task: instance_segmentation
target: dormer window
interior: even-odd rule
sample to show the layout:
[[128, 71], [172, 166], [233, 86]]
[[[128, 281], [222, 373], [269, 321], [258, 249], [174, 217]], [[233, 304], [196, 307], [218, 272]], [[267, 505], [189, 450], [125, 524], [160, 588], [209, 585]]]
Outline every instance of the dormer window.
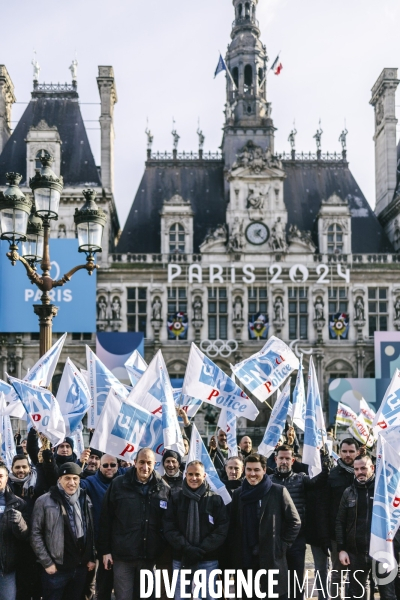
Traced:
[[335, 223], [329, 226], [327, 232], [327, 245], [328, 253], [332, 253], [343, 254], [343, 231], [341, 226]]
[[179, 223], [175, 223], [170, 227], [169, 234], [169, 252], [174, 253], [178, 252], [183, 253], [185, 252], [185, 231], [183, 226]]

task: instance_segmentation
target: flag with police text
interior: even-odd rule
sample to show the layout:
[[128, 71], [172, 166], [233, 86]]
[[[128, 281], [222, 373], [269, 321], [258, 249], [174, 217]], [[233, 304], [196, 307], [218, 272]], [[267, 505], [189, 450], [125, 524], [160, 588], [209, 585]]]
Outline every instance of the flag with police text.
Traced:
[[368, 404], [364, 398], [363, 397], [360, 401], [360, 412], [363, 416], [368, 426], [371, 426], [375, 417], [376, 413], [374, 411]]
[[135, 386], [147, 368], [148, 365], [137, 349], [136, 349], [124, 364], [129, 376], [133, 388]]
[[295, 388], [293, 392], [293, 411], [292, 420], [295, 425], [302, 431], [304, 431], [305, 425], [305, 412], [306, 408], [305, 403], [305, 392], [303, 370], [303, 366], [302, 362], [303, 354], [301, 354], [298, 371], [297, 375]]
[[290, 379], [286, 384], [283, 390], [278, 397], [276, 401], [270, 416], [262, 442], [258, 447], [258, 452], [267, 457], [271, 455], [277, 444], [285, 426], [289, 406], [290, 396]]
[[127, 397], [129, 393], [125, 386], [113, 375], [90, 348], [86, 345], [86, 353], [91, 403], [88, 413], [88, 427], [92, 429], [96, 427], [99, 418], [110, 389], [114, 388], [123, 398]]
[[389, 386], [386, 392], [379, 409], [373, 420], [372, 427], [376, 435], [383, 429], [387, 429], [390, 427], [400, 425], [400, 373], [399, 369], [396, 369]]
[[231, 498], [225, 486], [221, 481], [218, 475], [214, 465], [198, 431], [194, 423], [192, 426], [192, 432], [190, 442], [190, 447], [186, 464], [188, 465], [191, 461], [197, 460], [202, 462], [205, 468], [205, 471], [207, 475], [206, 479], [212, 490], [222, 497], [225, 505], [231, 503]]
[[65, 439], [66, 431], [65, 423], [58, 403], [56, 399], [49, 390], [45, 389], [26, 381], [11, 377], [9, 379], [21, 400], [23, 404], [29, 419], [37, 431], [44, 434], [55, 447]]
[[228, 409], [235, 414], [246, 418], [252, 420], [256, 418], [259, 412], [256, 406], [231, 378], [222, 371], [215, 363], [202, 353], [196, 345], [192, 343], [182, 389], [183, 394], [191, 396], [213, 405], [219, 408], [224, 408]]
[[303, 452], [303, 462], [309, 465], [309, 473], [312, 478], [322, 472], [320, 456], [320, 451], [327, 439], [325, 426], [319, 390], [314, 364], [311, 355], [309, 367], [307, 396], [306, 413]]
[[[10, 418], [9, 415], [0, 416], [1, 449], [1, 457], [3, 461], [6, 465], [9, 470], [11, 470], [13, 458], [16, 454], [15, 442]], [[6, 406], [6, 402], [4, 393], [0, 390], [0, 410], [3, 411]]]
[[348, 406], [340, 402], [339, 401], [336, 416], [336, 425], [351, 426], [357, 419], [357, 414]]
[[161, 456], [164, 450], [163, 443], [163, 433], [162, 420], [151, 413], [141, 406], [132, 403], [128, 404], [115, 389], [111, 388], [101, 414], [91, 442], [92, 447], [127, 461], [132, 462], [138, 450], [142, 447], [148, 447]]
[[393, 541], [400, 524], [400, 512], [399, 508], [400, 500], [400, 457], [398, 452], [379, 434], [376, 455], [376, 470], [370, 540], [370, 556], [381, 563], [387, 563], [390, 570], [398, 566], [394, 558]]
[[66, 433], [69, 435], [75, 432], [81, 423], [84, 416], [88, 410], [91, 402], [89, 390], [84, 377], [71, 360], [67, 358], [64, 368], [56, 398], [59, 404], [61, 412], [64, 418], [66, 426]]
[[288, 346], [281, 340], [274, 336], [272, 336], [260, 351], [249, 358], [234, 366], [233, 371], [235, 375], [244, 386], [261, 401], [265, 401], [272, 395], [294, 370], [299, 369], [299, 360]]
[[228, 410], [223, 408], [221, 410], [218, 422], [218, 427], [223, 430], [226, 434], [227, 438], [228, 450], [228, 456], [238, 456], [238, 451], [237, 438], [236, 427], [237, 419], [235, 414]]

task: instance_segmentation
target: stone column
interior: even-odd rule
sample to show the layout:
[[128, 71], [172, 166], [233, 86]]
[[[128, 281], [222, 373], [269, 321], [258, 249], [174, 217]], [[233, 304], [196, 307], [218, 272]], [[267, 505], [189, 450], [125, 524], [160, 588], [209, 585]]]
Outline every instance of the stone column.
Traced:
[[113, 193], [114, 187], [114, 122], [113, 120], [114, 106], [117, 101], [117, 95], [115, 83], [113, 66], [99, 66], [99, 74], [97, 80], [101, 103], [101, 114], [100, 118], [101, 138], [101, 176], [103, 188], [107, 191]]

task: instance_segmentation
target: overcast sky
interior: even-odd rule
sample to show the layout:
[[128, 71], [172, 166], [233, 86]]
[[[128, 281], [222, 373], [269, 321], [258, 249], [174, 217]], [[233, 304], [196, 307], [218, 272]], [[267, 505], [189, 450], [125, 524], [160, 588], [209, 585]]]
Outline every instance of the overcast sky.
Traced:
[[[6, 65], [14, 83], [18, 102], [29, 102], [32, 85], [32, 58], [34, 47], [41, 67], [40, 82], [70, 82], [69, 67], [76, 51], [79, 63], [78, 86], [81, 103], [99, 103], [96, 79], [98, 65], [114, 65], [118, 98], [115, 110], [115, 194], [122, 228], [143, 174], [146, 149], [146, 118], [154, 135], [154, 150], [172, 150], [172, 117], [181, 136], [179, 150], [197, 150], [197, 126], [198, 118], [206, 137], [205, 150], [217, 150], [221, 142], [225, 88], [224, 74], [212, 79], [220, 51], [225, 55], [234, 14], [231, 0], [75, 0], [41, 4], [28, 0], [2, 1], [1, 62]], [[345, 121], [348, 132], [348, 156], [353, 174], [371, 205], [375, 205], [373, 126], [373, 109], [369, 104], [370, 90], [383, 68], [400, 66], [399, 36], [400, 0], [259, 0], [258, 17], [270, 60], [280, 51], [283, 68], [281, 75], [268, 77], [268, 97], [273, 109], [272, 115], [276, 128], [276, 152], [289, 151], [287, 138], [295, 119], [297, 132], [297, 151], [315, 151], [314, 135], [321, 117], [323, 151], [340, 151], [338, 138]], [[99, 104], [81, 104], [96, 163], [100, 165], [99, 146]], [[13, 109], [13, 120], [18, 120], [26, 105], [18, 104]]]

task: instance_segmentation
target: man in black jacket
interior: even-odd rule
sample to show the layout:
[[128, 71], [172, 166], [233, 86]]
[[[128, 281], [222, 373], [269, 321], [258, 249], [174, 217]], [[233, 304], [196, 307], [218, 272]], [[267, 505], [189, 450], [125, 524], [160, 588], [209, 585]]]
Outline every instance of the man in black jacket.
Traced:
[[170, 497], [170, 488], [154, 470], [155, 462], [154, 452], [148, 448], [142, 448], [137, 454], [134, 467], [129, 468], [124, 475], [115, 479], [108, 488], [103, 502], [98, 541], [98, 554], [102, 556], [105, 569], [114, 568], [114, 588], [117, 600], [132, 600], [135, 587], [139, 588], [139, 575], [140, 569], [152, 570], [165, 545], [162, 520]]
[[[278, 574], [273, 576], [277, 583], [274, 587], [274, 592], [286, 598], [288, 591], [288, 566], [286, 558], [286, 553], [295, 540], [301, 527], [301, 523], [299, 515], [287, 489], [283, 486], [272, 483], [266, 472], [266, 460], [264, 456], [257, 454], [252, 454], [245, 459], [245, 478], [242, 486], [233, 492], [229, 531], [227, 544], [230, 550], [229, 557], [230, 563], [229, 568], [244, 570], [252, 569], [254, 574], [260, 569], [277, 570]], [[261, 584], [261, 591], [267, 592], [267, 584], [262, 577]]]
[[[370, 457], [366, 456], [357, 456], [354, 462], [354, 472], [355, 480], [353, 484], [345, 490], [341, 499], [336, 521], [336, 539], [340, 563], [350, 571], [348, 597], [364, 599], [369, 597], [369, 577], [372, 567], [372, 559], [369, 554], [375, 482], [374, 466]], [[393, 582], [383, 585], [379, 585], [380, 600], [395, 600], [396, 596]]]
[[15, 496], [8, 485], [8, 469], [4, 463], [0, 463], [0, 538], [1, 542], [0, 547], [0, 598], [6, 600], [16, 600], [16, 569], [19, 559], [19, 540], [27, 540], [29, 535], [27, 523], [26, 503]]
[[282, 445], [277, 448], [275, 457], [276, 465], [275, 472], [270, 476], [273, 483], [284, 486], [289, 493], [297, 510], [301, 520], [301, 528], [296, 539], [286, 554], [290, 576], [290, 581], [293, 588], [293, 597], [298, 598], [302, 597], [297, 585], [295, 585], [294, 574], [296, 574], [301, 587], [304, 578], [306, 543], [306, 496], [307, 490], [314, 489], [324, 486], [329, 472], [327, 463], [323, 462], [322, 472], [312, 479], [307, 475], [303, 473], [293, 473], [292, 466], [295, 460], [292, 446]]
[[[225, 467], [225, 471], [221, 477], [221, 481], [225, 484], [225, 486], [231, 497], [233, 492], [241, 486], [243, 482], [244, 472], [244, 464], [242, 459], [238, 456], [232, 456], [226, 460]], [[229, 505], [228, 506], [228, 514], [229, 512]]]
[[165, 471], [165, 475], [163, 477], [164, 481], [169, 485], [171, 489], [171, 493], [179, 492], [182, 488], [183, 482], [183, 475], [180, 469], [182, 461], [181, 455], [179, 453], [172, 450], [166, 450], [163, 455], [162, 460], [163, 466]]
[[228, 457], [228, 450], [227, 437], [225, 431], [219, 428], [217, 439], [215, 435], [211, 437], [210, 442], [209, 449], [209, 453], [214, 464], [214, 465], [218, 472], [223, 472], [225, 466], [225, 462]]
[[172, 495], [164, 520], [164, 527], [165, 535], [173, 550], [173, 569], [179, 572], [174, 599], [179, 600], [183, 593], [190, 593], [190, 589], [181, 590], [181, 584], [180, 569], [192, 568], [192, 577], [194, 570], [203, 569], [207, 572], [207, 599], [211, 599], [208, 583], [208, 576], [211, 571], [218, 568], [218, 550], [224, 542], [228, 532], [229, 521], [225, 506], [222, 498], [211, 490], [206, 482], [206, 472], [202, 462], [196, 460], [188, 463], [182, 489], [178, 495]]
[[[345, 580], [345, 573], [342, 574], [342, 567], [337, 549], [335, 530], [337, 514], [343, 493], [354, 481], [354, 460], [360, 450], [357, 441], [353, 438], [347, 438], [341, 441], [339, 452], [339, 459], [336, 467], [330, 470], [326, 485], [322, 490], [319, 490], [319, 513], [320, 521], [319, 526], [321, 538], [321, 547], [326, 554], [331, 553], [331, 560], [332, 564], [331, 579], [332, 594], [339, 596], [339, 590], [342, 586], [342, 581]], [[343, 590], [340, 590], [340, 595], [343, 599]]]

